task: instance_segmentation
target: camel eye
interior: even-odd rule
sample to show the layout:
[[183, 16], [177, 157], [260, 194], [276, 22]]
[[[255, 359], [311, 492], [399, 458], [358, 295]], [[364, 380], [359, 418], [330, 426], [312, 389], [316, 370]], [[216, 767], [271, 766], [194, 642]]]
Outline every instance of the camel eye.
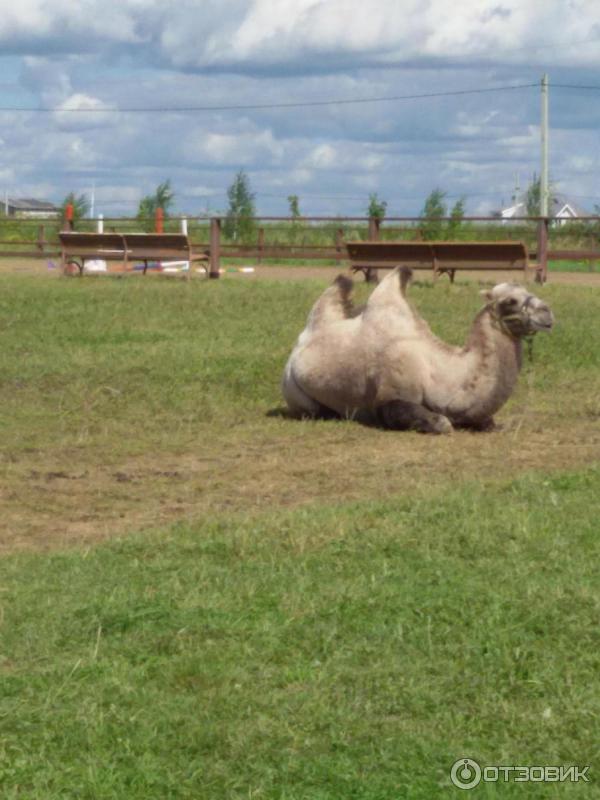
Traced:
[[509, 298], [505, 300], [504, 300], [502, 304], [504, 308], [513, 308], [518, 304], [518, 300], [515, 298]]

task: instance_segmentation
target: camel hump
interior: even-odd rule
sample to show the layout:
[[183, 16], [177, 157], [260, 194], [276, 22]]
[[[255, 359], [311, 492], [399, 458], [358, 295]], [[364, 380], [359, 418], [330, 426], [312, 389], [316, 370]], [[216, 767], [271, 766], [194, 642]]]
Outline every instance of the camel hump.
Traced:
[[407, 288], [412, 279], [413, 275], [413, 270], [406, 266], [401, 267], [399, 272], [400, 284], [400, 290], [403, 297], [405, 297]]
[[324, 325], [350, 318], [353, 312], [352, 294], [354, 283], [348, 276], [338, 275], [333, 283], [319, 298], [314, 305], [310, 313], [307, 328], [314, 331]]
[[351, 301], [354, 285], [352, 279], [345, 275], [340, 274], [335, 278], [334, 285], [338, 287], [338, 289], [342, 303], [349, 305], [351, 305]]
[[391, 272], [380, 282], [367, 301], [367, 312], [376, 313], [378, 309], [394, 307], [399, 311], [412, 317], [412, 312], [406, 297], [407, 289], [412, 277], [412, 270], [407, 267], [397, 267]]

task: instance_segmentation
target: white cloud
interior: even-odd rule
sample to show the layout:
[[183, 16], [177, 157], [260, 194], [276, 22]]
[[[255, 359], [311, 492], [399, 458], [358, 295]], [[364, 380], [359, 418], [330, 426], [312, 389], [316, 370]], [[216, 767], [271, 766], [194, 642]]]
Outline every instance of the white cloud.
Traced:
[[156, 0], [59, 0], [25, 0], [4, 6], [0, 18], [0, 40], [10, 52], [35, 55], [42, 50], [83, 55], [111, 45], [113, 57], [124, 44], [130, 57], [135, 51], [148, 61], [167, 61], [177, 67], [201, 69], [265, 69], [277, 65], [305, 72], [355, 68], [369, 64], [403, 63], [432, 59], [464, 62], [474, 58], [495, 59], [517, 63], [548, 62], [557, 63], [564, 58], [581, 63], [600, 65], [600, 20], [596, 0], [463, 0], [449, 8], [446, 0], [380, 0], [376, 3], [366, 3], [362, 0], [202, 0], [181, 0], [176, 6]]
[[63, 130], [80, 130], [84, 128], [94, 128], [104, 126], [110, 126], [114, 124], [109, 115], [102, 112], [110, 110], [111, 106], [99, 99], [84, 93], [73, 93], [63, 100], [57, 107], [53, 115], [58, 127]]
[[598, 185], [597, 131], [600, 126], [600, 108], [595, 94], [553, 90], [553, 82], [600, 85], [600, 16], [596, 0], [464, 0], [449, 9], [446, 0], [383, 0], [369, 4], [359, 0], [181, 0], [176, 5], [157, 0], [27, 0], [5, 7], [0, 18], [0, 40], [11, 75], [0, 87], [0, 105], [58, 108], [52, 115], [3, 113], [0, 183], [29, 187], [54, 187], [54, 200], [72, 190], [87, 191], [95, 179], [98, 201], [134, 211], [139, 197], [170, 176], [182, 211], [198, 208], [201, 198], [213, 198], [212, 207], [222, 205], [226, 189], [238, 168], [247, 170], [262, 211], [285, 212], [288, 193], [306, 194], [303, 212], [355, 213], [364, 209], [369, 191], [377, 191], [397, 213], [415, 213], [428, 192], [437, 185], [451, 193], [510, 195], [517, 170], [525, 183], [539, 164], [539, 94], [536, 90], [351, 105], [190, 113], [122, 114], [100, 113], [114, 108], [255, 105], [335, 98], [383, 97], [537, 82], [545, 68], [551, 68], [551, 167], [565, 184], [587, 195]]
[[65, 0], [52, 0], [52, 4], [44, 0], [19, 0], [19, 3], [3, 3], [0, 18], [0, 41], [6, 42], [10, 49], [36, 55], [41, 44], [51, 52], [85, 53], [100, 41], [126, 44], [141, 43], [145, 39], [140, 30], [140, 14], [152, 12], [156, 4], [153, 0], [146, 0], [135, 2], [102, 2], [98, 0], [79, 0], [75, 3]]
[[208, 161], [220, 165], [245, 166], [260, 158], [275, 164], [281, 160], [284, 152], [283, 145], [275, 138], [270, 130], [243, 130], [229, 133], [209, 132], [200, 137], [194, 135], [188, 136], [183, 146], [183, 152], [185, 156], [195, 163]]
[[337, 157], [336, 150], [331, 144], [323, 143], [314, 147], [305, 160], [303, 164], [312, 169], [327, 169], [336, 166]]

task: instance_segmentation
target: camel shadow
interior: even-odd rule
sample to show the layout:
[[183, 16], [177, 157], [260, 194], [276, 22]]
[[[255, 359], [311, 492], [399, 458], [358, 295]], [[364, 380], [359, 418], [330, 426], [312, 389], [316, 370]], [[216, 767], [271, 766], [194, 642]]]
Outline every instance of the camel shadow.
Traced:
[[[268, 418], [278, 418], [293, 421], [322, 421], [344, 423], [355, 423], [364, 427], [381, 430], [392, 430], [389, 426], [385, 425], [378, 415], [369, 413], [348, 417], [341, 416], [335, 412], [323, 409], [320, 414], [299, 416], [283, 405], [269, 409], [264, 415]], [[493, 420], [486, 420], [486, 423], [480, 426], [454, 424], [455, 431], [466, 432], [473, 434], [483, 434], [498, 433], [505, 429], [505, 425], [497, 423]]]
[[264, 415], [269, 418], [279, 418], [297, 422], [316, 421], [326, 421], [332, 423], [356, 423], [368, 427], [373, 428], [386, 429], [374, 415], [358, 414], [352, 417], [341, 416], [335, 412], [324, 408], [317, 414], [313, 415], [309, 414], [301, 415], [291, 412], [286, 406], [280, 406], [268, 410]]

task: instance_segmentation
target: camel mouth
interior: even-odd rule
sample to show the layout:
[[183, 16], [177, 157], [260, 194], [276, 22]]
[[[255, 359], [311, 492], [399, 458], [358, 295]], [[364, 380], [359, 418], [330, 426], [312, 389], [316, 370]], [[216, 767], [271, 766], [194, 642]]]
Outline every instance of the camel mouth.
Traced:
[[554, 326], [554, 318], [552, 313], [548, 310], [533, 317], [530, 321], [531, 328], [536, 331], [545, 331], [549, 332]]

